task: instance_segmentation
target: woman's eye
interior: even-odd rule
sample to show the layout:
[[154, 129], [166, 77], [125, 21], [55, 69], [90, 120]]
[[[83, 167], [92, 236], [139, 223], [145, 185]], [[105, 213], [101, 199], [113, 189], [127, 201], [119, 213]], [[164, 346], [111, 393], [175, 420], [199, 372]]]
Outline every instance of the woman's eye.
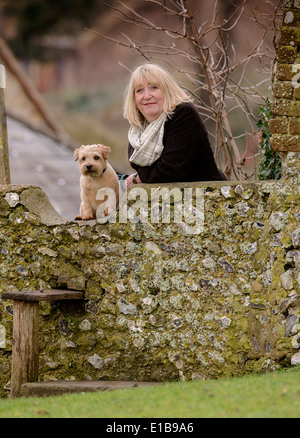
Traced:
[[136, 93], [140, 93], [144, 90], [141, 88], [140, 88], [136, 90]]

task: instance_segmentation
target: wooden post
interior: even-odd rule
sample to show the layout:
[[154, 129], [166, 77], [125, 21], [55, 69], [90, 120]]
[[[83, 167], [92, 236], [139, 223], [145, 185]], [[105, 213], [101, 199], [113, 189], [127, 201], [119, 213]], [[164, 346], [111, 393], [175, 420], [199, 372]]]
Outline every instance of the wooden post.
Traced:
[[13, 397], [19, 397], [21, 385], [27, 382], [34, 382], [38, 380], [39, 358], [39, 302], [14, 301], [13, 314], [13, 339], [12, 362], [11, 395]]
[[[9, 156], [7, 136], [7, 125], [5, 103], [3, 85], [4, 79], [0, 77], [0, 185], [6, 185], [11, 183], [10, 175], [9, 160]], [[4, 75], [5, 71], [1, 68], [0, 74]]]

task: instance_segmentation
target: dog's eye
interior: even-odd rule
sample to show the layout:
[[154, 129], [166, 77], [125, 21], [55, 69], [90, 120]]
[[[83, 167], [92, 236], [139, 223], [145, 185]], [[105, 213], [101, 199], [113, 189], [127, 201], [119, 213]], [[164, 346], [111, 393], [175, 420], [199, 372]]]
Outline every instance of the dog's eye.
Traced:
[[94, 159], [95, 160], [99, 160], [101, 158], [99, 156], [95, 156]]
[[85, 161], [86, 159], [86, 157], [84, 155], [81, 159], [83, 160], [81, 161]]

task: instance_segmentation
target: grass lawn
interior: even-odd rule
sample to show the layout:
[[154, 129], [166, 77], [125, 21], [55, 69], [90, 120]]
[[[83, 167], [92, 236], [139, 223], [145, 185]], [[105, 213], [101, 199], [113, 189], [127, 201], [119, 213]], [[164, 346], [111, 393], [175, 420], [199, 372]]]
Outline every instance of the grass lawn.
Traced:
[[300, 418], [300, 366], [288, 370], [260, 375], [255, 375], [217, 380], [181, 382], [168, 383], [151, 387], [141, 387], [102, 392], [70, 394], [55, 397], [35, 398], [5, 399], [0, 400], [0, 418]]

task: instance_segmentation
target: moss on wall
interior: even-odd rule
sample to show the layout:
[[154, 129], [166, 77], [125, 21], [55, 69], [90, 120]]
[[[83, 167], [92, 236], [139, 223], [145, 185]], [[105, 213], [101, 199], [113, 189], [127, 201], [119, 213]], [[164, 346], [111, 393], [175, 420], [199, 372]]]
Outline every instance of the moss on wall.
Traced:
[[[299, 160], [290, 152], [287, 181], [246, 183], [194, 183], [193, 188], [201, 187], [204, 191], [204, 229], [200, 234], [188, 235], [181, 223], [130, 223], [67, 222], [57, 214], [40, 188], [24, 186], [2, 186], [0, 192], [0, 291], [65, 288], [85, 291], [85, 302], [41, 302], [40, 307], [40, 379], [106, 379], [160, 381], [215, 378], [274, 369], [289, 365], [300, 344], [299, 253], [300, 237], [299, 182]], [[0, 392], [3, 397], [10, 379], [12, 328], [12, 302], [0, 300]]]
[[272, 107], [273, 119], [271, 120], [270, 129], [272, 134], [271, 143], [273, 149], [277, 151], [300, 151], [299, 125], [300, 109], [299, 75], [300, 65], [300, 6], [299, 1], [284, 0], [282, 3], [282, 26], [280, 36], [277, 45], [277, 52], [275, 73], [273, 85], [273, 98]]

